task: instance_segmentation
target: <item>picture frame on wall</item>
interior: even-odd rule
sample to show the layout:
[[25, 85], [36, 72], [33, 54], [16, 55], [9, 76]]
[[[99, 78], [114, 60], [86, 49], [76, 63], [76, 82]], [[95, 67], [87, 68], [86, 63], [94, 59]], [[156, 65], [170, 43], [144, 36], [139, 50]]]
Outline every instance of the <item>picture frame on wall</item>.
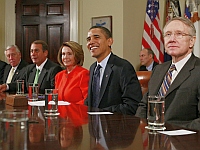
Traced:
[[105, 27], [111, 31], [112, 34], [112, 16], [101, 16], [99, 17], [92, 17], [92, 26], [101, 26]]

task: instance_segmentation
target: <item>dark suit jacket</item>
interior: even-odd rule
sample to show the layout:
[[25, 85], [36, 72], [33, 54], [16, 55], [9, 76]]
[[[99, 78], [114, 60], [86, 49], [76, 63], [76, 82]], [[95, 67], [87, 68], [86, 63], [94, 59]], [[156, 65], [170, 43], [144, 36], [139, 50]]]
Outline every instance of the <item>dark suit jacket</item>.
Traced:
[[[139, 69], [139, 71], [148, 71], [146, 68], [146, 66], [142, 65], [141, 65]], [[158, 66], [158, 63], [154, 61], [152, 71], [153, 69], [157, 64]]]
[[4, 70], [7, 64], [6, 62], [0, 60], [0, 84], [3, 84], [3, 78]]
[[[200, 130], [200, 117], [199, 119], [200, 113], [200, 59], [196, 57], [192, 54], [191, 58], [188, 60], [179, 73], [173, 82], [166, 94], [165, 99], [165, 121], [168, 122], [181, 126], [193, 129], [197, 129]], [[144, 118], [146, 118], [147, 110], [147, 96], [150, 95], [157, 95], [160, 87], [163, 81], [165, 75], [169, 68], [171, 64], [171, 60], [160, 65], [157, 65], [152, 73], [151, 79], [150, 79], [148, 87], [149, 87], [148, 91], [143, 97], [142, 101], [139, 105], [136, 115], [137, 116]]]
[[[55, 82], [55, 76], [58, 72], [62, 70], [62, 68], [57, 64], [48, 59], [43, 68], [41, 72], [38, 80], [39, 88], [39, 92], [40, 94], [44, 94], [45, 93], [45, 89], [50, 89], [56, 87], [54, 86]], [[20, 80], [24, 80], [25, 84], [25, 92], [29, 91], [28, 90], [28, 85], [29, 83], [33, 83], [34, 81], [36, 70], [36, 66], [35, 64], [31, 64], [27, 66], [25, 71], [22, 76], [21, 74]], [[12, 83], [10, 84], [9, 85], [9, 89], [13, 91], [14, 89], [16, 92], [16, 83]]]
[[[117, 112], [125, 114], [135, 114], [137, 109], [138, 105], [142, 98], [142, 94], [140, 84], [138, 80], [134, 69], [132, 65], [127, 61], [115, 55], [111, 54], [111, 55], [107, 63], [104, 73], [101, 85], [100, 94], [100, 99], [98, 107], [112, 112]], [[90, 109], [92, 105], [92, 81], [93, 73], [95, 69], [96, 65], [96, 62], [91, 65], [90, 70], [90, 77], [88, 93], [88, 97], [85, 102], [85, 104], [89, 106]]]
[[[12, 82], [17, 82], [15, 81], [21, 77], [19, 76], [21, 71], [24, 72], [25, 69], [23, 68], [29, 64], [25, 61], [23, 60], [22, 59], [16, 70], [11, 81]], [[10, 70], [12, 67], [9, 63], [5, 68], [3, 79], [3, 83], [6, 83]]]

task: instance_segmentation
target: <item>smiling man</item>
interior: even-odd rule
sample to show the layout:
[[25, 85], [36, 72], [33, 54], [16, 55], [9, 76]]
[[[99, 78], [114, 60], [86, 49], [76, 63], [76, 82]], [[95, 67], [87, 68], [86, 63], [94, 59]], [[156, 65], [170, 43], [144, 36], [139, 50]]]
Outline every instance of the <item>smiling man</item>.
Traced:
[[[199, 116], [200, 112], [200, 79], [199, 81], [200, 73], [200, 59], [193, 54], [193, 48], [195, 43], [196, 37], [196, 32], [195, 28], [193, 24], [189, 19], [182, 17], [174, 18], [167, 23], [164, 28], [164, 43], [165, 49], [167, 53], [172, 56], [172, 60], [156, 66], [152, 73], [152, 75], [148, 85], [148, 92], [144, 96], [138, 108], [136, 115], [142, 118], [146, 118], [148, 106], [147, 105], [147, 100], [149, 95], [158, 95], [165, 96], [165, 121], [174, 124], [188, 128], [200, 130], [200, 120]], [[170, 80], [166, 80], [170, 73]], [[171, 70], [171, 66], [173, 66], [174, 70]], [[168, 84], [169, 88], [164, 85]], [[168, 81], [169, 83], [165, 82]]]
[[[49, 88], [50, 89], [55, 87], [54, 83], [55, 81], [55, 76], [58, 72], [62, 70], [62, 68], [57, 64], [53, 62], [47, 58], [48, 54], [48, 47], [47, 43], [41, 40], [35, 40], [31, 45], [30, 52], [30, 56], [32, 60], [33, 64], [28, 65], [22, 73], [20, 73], [20, 77], [19, 80], [24, 80], [25, 82], [25, 92], [28, 92], [28, 84], [31, 83], [35, 83], [35, 82], [39, 84], [39, 93], [44, 94], [45, 90]], [[16, 90], [16, 82], [8, 84], [7, 88], [4, 86], [0, 86], [0, 92], [4, 91], [15, 92]], [[38, 70], [37, 81], [35, 79], [37, 73], [36, 73]]]
[[87, 47], [90, 52], [92, 57], [96, 58], [97, 62], [93, 63], [90, 68], [90, 79], [89, 84], [88, 97], [84, 104], [89, 105], [89, 109], [93, 107], [94, 108], [100, 108], [112, 112], [116, 112], [124, 114], [130, 114], [135, 115], [138, 105], [141, 100], [142, 96], [141, 88], [134, 69], [133, 67], [127, 60], [120, 58], [112, 53], [111, 48], [112, 43], [113, 45], [113, 39], [111, 33], [107, 28], [99, 26], [94, 26], [89, 29], [87, 40]]

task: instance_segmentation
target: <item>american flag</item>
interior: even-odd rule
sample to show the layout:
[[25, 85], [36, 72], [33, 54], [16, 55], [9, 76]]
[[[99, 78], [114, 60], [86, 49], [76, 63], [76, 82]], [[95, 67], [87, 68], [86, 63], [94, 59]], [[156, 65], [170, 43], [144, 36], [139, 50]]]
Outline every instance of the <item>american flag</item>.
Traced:
[[198, 5], [196, 0], [186, 0], [185, 11], [185, 17], [186, 17], [192, 21], [193, 22], [196, 29], [196, 42], [194, 46], [193, 51], [196, 56], [200, 57], [200, 50], [199, 52], [200, 44], [199, 42], [200, 38], [200, 20], [199, 22], [200, 18], [198, 12]]
[[159, 11], [159, 1], [157, 0], [147, 0], [146, 15], [144, 23], [144, 29], [142, 41], [142, 48], [151, 48], [155, 54], [155, 61], [159, 62], [160, 63], [164, 62], [164, 51], [163, 42], [162, 31], [161, 33], [159, 22], [160, 22]]

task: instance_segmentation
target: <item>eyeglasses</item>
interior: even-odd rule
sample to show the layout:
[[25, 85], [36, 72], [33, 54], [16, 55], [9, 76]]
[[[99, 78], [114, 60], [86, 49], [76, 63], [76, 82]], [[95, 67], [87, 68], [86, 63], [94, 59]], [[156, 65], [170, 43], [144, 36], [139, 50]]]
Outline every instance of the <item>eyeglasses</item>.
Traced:
[[178, 32], [172, 33], [168, 32], [170, 33], [165, 33], [164, 36], [164, 38], [168, 39], [171, 38], [171, 37], [173, 34], [176, 39], [181, 39], [185, 36], [191, 36], [192, 38], [192, 35], [186, 33]]

